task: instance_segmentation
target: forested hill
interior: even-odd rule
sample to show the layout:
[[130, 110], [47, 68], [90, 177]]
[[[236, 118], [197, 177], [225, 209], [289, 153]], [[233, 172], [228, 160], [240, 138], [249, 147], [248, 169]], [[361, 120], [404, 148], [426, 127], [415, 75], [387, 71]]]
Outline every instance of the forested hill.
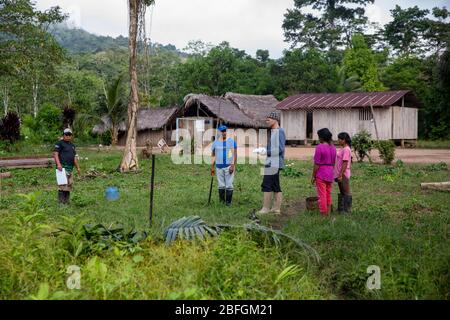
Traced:
[[[85, 30], [76, 28], [71, 28], [63, 23], [51, 27], [49, 31], [55, 38], [59, 44], [70, 52], [75, 54], [84, 53], [92, 53], [123, 48], [128, 49], [128, 37], [120, 36], [115, 38], [108, 36], [95, 35]], [[175, 46], [170, 44], [166, 45], [156, 43], [151, 45], [154, 47], [161, 48], [185, 57], [186, 54], [177, 49]]]

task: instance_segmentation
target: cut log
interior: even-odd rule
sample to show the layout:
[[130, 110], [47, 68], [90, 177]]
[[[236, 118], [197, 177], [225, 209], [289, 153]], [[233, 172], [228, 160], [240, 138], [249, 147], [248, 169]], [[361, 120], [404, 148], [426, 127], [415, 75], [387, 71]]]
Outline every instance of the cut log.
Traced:
[[54, 159], [52, 158], [23, 158], [19, 159], [15, 158], [17, 159], [0, 159], [0, 167], [7, 168], [33, 168], [46, 167], [50, 167], [55, 164], [54, 163]]
[[424, 189], [433, 190], [446, 191], [450, 192], [450, 182], [441, 182], [437, 183], [421, 183], [421, 188]]

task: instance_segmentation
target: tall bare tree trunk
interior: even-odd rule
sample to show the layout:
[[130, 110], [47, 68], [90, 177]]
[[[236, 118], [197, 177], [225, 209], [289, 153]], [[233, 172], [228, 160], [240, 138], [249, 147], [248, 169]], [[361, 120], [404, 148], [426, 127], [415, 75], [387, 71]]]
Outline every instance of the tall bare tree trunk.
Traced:
[[7, 85], [5, 84], [2, 88], [3, 101], [4, 109], [4, 115], [6, 116], [8, 112], [9, 100], [9, 89]]
[[139, 103], [138, 88], [137, 65], [137, 42], [138, 20], [139, 2], [142, 0], [128, 0], [129, 8], [129, 49], [130, 57], [129, 61], [130, 85], [130, 96], [128, 108], [128, 128], [125, 147], [122, 160], [119, 171], [124, 172], [138, 169], [137, 140], [137, 114]]
[[38, 93], [39, 87], [38, 78], [36, 77], [33, 81], [32, 91], [33, 99], [33, 114], [35, 118], [37, 117], [38, 109], [37, 101], [38, 97]]

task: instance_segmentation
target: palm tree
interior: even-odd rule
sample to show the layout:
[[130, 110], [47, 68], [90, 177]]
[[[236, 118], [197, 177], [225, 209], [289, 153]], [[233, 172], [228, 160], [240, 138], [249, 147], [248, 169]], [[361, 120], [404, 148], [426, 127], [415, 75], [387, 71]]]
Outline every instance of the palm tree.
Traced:
[[138, 161], [136, 144], [137, 140], [137, 114], [139, 106], [138, 80], [137, 69], [137, 37], [139, 29], [143, 27], [145, 23], [145, 13], [146, 7], [154, 3], [154, 0], [128, 0], [129, 10], [129, 53], [130, 95], [128, 106], [128, 121], [126, 143], [119, 171], [124, 172], [138, 169]]
[[337, 66], [336, 68], [337, 86], [337, 92], [343, 93], [344, 92], [355, 92], [362, 91], [362, 85], [358, 76], [354, 75], [347, 78], [345, 67], [341, 67]]
[[[125, 105], [122, 100], [121, 93], [121, 83], [124, 75], [119, 75], [108, 88], [109, 89], [104, 88], [104, 92], [105, 102], [102, 107], [104, 107], [99, 111], [102, 115], [102, 122], [109, 122], [111, 131], [112, 139], [112, 144], [113, 146], [117, 145], [118, 139], [119, 126], [121, 122], [125, 120], [127, 110]], [[104, 127], [108, 127], [108, 123], [104, 123]]]

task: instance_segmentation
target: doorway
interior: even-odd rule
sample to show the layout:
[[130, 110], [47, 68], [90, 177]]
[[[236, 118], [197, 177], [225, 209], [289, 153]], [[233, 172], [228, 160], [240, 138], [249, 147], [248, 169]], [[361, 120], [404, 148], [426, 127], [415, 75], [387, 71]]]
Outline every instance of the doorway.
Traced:
[[313, 139], [313, 112], [307, 112], [306, 131], [306, 135], [307, 139]]

